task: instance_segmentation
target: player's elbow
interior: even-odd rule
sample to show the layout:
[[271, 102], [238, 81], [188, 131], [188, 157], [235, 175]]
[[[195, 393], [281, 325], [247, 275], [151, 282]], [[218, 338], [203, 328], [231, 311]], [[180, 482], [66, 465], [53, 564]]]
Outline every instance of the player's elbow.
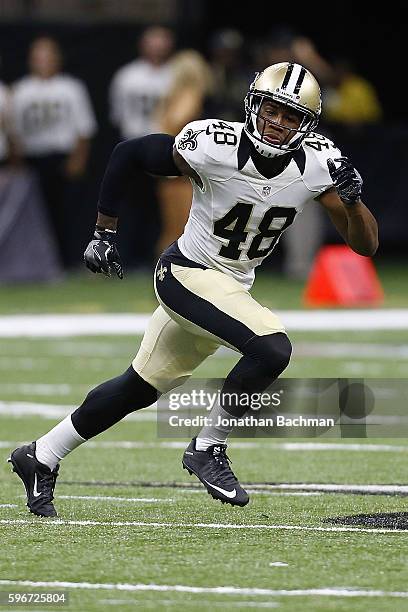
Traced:
[[379, 242], [377, 238], [376, 240], [370, 241], [371, 242], [366, 244], [357, 246], [355, 245], [350, 245], [353, 251], [362, 256], [369, 257], [373, 257], [376, 253], [378, 249], [379, 245]]
[[379, 247], [379, 242], [378, 238], [377, 238], [373, 246], [372, 253], [371, 251], [370, 256], [374, 256], [376, 253]]
[[128, 160], [131, 156], [135, 148], [136, 142], [140, 140], [139, 138], [137, 139], [131, 139], [123, 141], [119, 143], [114, 147], [112, 155], [116, 160]]

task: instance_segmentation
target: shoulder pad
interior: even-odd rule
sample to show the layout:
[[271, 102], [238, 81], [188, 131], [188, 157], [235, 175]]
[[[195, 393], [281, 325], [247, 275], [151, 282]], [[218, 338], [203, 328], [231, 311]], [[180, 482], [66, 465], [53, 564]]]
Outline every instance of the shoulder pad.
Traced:
[[331, 140], [320, 134], [316, 133], [311, 133], [304, 141], [302, 145], [306, 155], [306, 160], [305, 169], [303, 177], [304, 182], [309, 190], [315, 193], [314, 197], [332, 187], [332, 182], [327, 165], [327, 160], [336, 158], [341, 156], [341, 152]]
[[182, 155], [189, 165], [199, 173], [209, 178], [224, 180], [231, 177], [236, 168], [236, 153], [243, 124], [213, 119], [207, 119], [188, 123], [175, 138], [175, 144], [178, 152]]

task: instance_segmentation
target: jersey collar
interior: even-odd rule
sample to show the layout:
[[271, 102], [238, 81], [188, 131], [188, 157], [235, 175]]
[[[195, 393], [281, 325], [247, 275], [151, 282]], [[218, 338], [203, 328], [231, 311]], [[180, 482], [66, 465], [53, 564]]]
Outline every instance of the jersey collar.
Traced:
[[258, 153], [244, 131], [242, 129], [240, 141], [237, 153], [238, 169], [242, 170], [250, 157], [257, 171], [264, 177], [269, 179], [277, 176], [285, 170], [294, 156], [293, 153], [288, 153], [273, 159], [269, 159], [264, 157]]

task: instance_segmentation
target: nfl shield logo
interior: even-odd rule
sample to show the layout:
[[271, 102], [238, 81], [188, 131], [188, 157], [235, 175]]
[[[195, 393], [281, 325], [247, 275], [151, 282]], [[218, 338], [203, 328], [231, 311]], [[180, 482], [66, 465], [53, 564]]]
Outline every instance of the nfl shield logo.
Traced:
[[270, 195], [271, 191], [271, 186], [264, 186], [262, 192], [263, 196], [265, 197]]

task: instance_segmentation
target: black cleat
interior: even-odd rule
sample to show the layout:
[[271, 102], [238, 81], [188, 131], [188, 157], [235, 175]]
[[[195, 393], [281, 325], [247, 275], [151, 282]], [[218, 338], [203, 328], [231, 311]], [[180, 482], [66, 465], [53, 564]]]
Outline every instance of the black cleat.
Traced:
[[41, 463], [35, 457], [36, 443], [34, 442], [29, 445], [23, 446], [14, 450], [8, 460], [13, 465], [13, 470], [22, 480], [26, 490], [27, 498], [27, 505], [30, 511], [34, 514], [45, 517], [56, 517], [57, 513], [52, 502], [56, 479], [58, 475], [59, 466], [58, 465], [52, 470], [47, 466]]
[[205, 451], [198, 451], [195, 447], [195, 437], [191, 442], [184, 453], [182, 461], [183, 468], [187, 470], [190, 475], [194, 473], [206, 488], [208, 492], [213, 498], [232, 505], [245, 506], [249, 501], [249, 497], [246, 491], [241, 487], [239, 482], [230, 467], [229, 463], [229, 459], [226, 454], [227, 445], [212, 445]]

